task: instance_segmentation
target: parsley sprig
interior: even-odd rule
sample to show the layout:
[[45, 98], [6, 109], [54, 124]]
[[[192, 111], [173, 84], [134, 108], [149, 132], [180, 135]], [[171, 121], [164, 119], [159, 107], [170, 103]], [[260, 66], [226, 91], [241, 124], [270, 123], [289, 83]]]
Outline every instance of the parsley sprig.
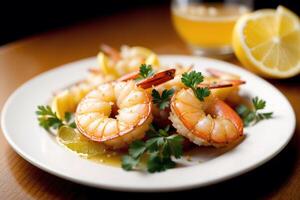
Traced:
[[143, 64], [141, 64], [139, 71], [139, 76], [135, 79], [138, 81], [139, 81], [152, 76], [154, 75], [154, 70], [153, 70], [151, 65]]
[[36, 113], [38, 116], [39, 125], [48, 131], [51, 129], [57, 129], [64, 125], [68, 126], [72, 128], [76, 128], [76, 125], [74, 121], [72, 113], [68, 112], [65, 113], [65, 115], [64, 120], [58, 118], [58, 117], [54, 111], [52, 111], [51, 107], [47, 105], [47, 106], [40, 105], [40, 106], [36, 107], [38, 108], [36, 112]]
[[128, 171], [139, 168], [139, 164], [143, 156], [146, 156], [147, 160], [147, 170], [151, 173], [164, 171], [171, 168], [175, 168], [176, 164], [172, 159], [172, 157], [179, 158], [183, 155], [182, 145], [183, 141], [183, 137], [177, 134], [171, 135], [168, 133], [171, 126], [168, 126], [163, 129], [159, 129], [157, 130], [151, 125], [150, 129], [147, 133], [148, 140], [144, 142], [140, 140], [134, 141], [130, 146], [128, 151], [128, 155], [122, 156], [122, 168]]
[[207, 88], [198, 87], [198, 86], [202, 81], [203, 83], [204, 78], [201, 72], [192, 71], [190, 72], [186, 72], [182, 74], [181, 80], [184, 85], [192, 89], [196, 97], [201, 101], [203, 101], [205, 97], [209, 96], [210, 94], [210, 90]]
[[169, 107], [170, 103], [170, 100], [173, 95], [175, 91], [172, 87], [170, 90], [165, 89], [165, 91], [164, 89], [161, 95], [160, 94], [156, 89], [153, 89], [152, 92], [152, 99], [153, 103], [157, 105], [160, 110], [164, 110], [164, 109]]
[[260, 121], [265, 119], [269, 119], [273, 117], [273, 112], [259, 112], [259, 110], [263, 110], [264, 109], [266, 105], [266, 101], [263, 100], [258, 98], [259, 97], [256, 97], [252, 99], [253, 108], [251, 109], [250, 109], [244, 105], [239, 105], [236, 109], [237, 112], [241, 117], [243, 121], [245, 127], [246, 126], [254, 125]]

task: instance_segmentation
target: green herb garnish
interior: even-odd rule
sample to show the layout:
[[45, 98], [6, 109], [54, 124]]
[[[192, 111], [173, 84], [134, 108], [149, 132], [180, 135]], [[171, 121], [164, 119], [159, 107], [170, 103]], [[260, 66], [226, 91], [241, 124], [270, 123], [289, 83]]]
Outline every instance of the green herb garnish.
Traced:
[[172, 135], [168, 134], [170, 126], [165, 127], [167, 128], [156, 130], [151, 124], [150, 130], [146, 133], [149, 140], [145, 141], [139, 140], [135, 141], [129, 146], [128, 155], [122, 156], [122, 169], [129, 171], [138, 168], [141, 160], [141, 157], [145, 155], [147, 159], [147, 170], [151, 173], [164, 171], [168, 169], [176, 167], [176, 163], [172, 160], [172, 156], [176, 158], [180, 158], [183, 154], [182, 145], [184, 138], [177, 134]]
[[40, 105], [40, 106], [36, 107], [39, 109], [35, 112], [38, 116], [39, 125], [48, 131], [50, 130], [48, 129], [57, 129], [64, 125], [68, 126], [72, 128], [76, 128], [76, 125], [73, 118], [73, 114], [69, 112], [66, 112], [65, 115], [64, 120], [58, 118], [58, 117], [54, 111], [52, 111], [51, 107], [47, 105], [47, 106]]
[[184, 85], [192, 89], [196, 97], [201, 101], [203, 101], [205, 97], [209, 96], [210, 94], [210, 90], [207, 88], [202, 88], [197, 86], [202, 82], [203, 82], [204, 78], [201, 72], [192, 71], [190, 72], [186, 72], [182, 74], [181, 80]]
[[65, 114], [64, 121], [66, 122], [65, 125], [67, 125], [72, 128], [76, 128], [76, 124], [75, 122], [73, 113], [69, 112], [66, 112]]
[[152, 99], [153, 103], [157, 105], [160, 110], [164, 110], [165, 108], [169, 107], [170, 103], [170, 100], [173, 95], [175, 91], [174, 89], [166, 90], [168, 89], [163, 90], [162, 94], [160, 95], [158, 91], [154, 89], [152, 91]]
[[245, 127], [246, 126], [254, 125], [260, 121], [265, 119], [269, 119], [273, 117], [273, 112], [257, 112], [264, 109], [266, 105], [266, 101], [263, 100], [258, 98], [259, 97], [256, 97], [252, 99], [253, 109], [250, 109], [244, 105], [239, 105], [236, 109], [237, 113], [239, 114], [243, 121]]
[[139, 71], [139, 76], [135, 79], [138, 81], [139, 81], [152, 76], [154, 75], [154, 70], [153, 70], [151, 65], [143, 64], [141, 64]]

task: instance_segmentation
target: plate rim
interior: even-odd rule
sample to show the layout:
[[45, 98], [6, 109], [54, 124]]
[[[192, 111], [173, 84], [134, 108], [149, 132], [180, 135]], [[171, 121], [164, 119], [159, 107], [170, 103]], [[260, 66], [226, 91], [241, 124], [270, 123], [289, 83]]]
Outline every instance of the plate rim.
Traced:
[[259, 167], [273, 158], [279, 154], [287, 145], [289, 143], [295, 132], [296, 124], [296, 118], [294, 110], [292, 106], [289, 101], [283, 93], [274, 86], [267, 81], [260, 77], [247, 70], [237, 66], [237, 65], [216, 59], [176, 54], [163, 54], [158, 57], [171, 58], [179, 58], [189, 59], [204, 60], [229, 65], [233, 67], [246, 72], [258, 78], [270, 87], [276, 90], [285, 100], [287, 102], [293, 116], [292, 125], [292, 132], [286, 140], [284, 144], [273, 153], [266, 157], [262, 160], [251, 166], [240, 170], [234, 173], [225, 175], [220, 178], [215, 179], [202, 183], [195, 183], [182, 186], [175, 186], [159, 188], [139, 188], [141, 187], [136, 188], [120, 186], [114, 186], [98, 183], [92, 183], [88, 181], [65, 175], [54, 169], [49, 168], [45, 166], [32, 156], [25, 153], [19, 147], [13, 140], [9, 135], [6, 125], [5, 121], [5, 117], [9, 106], [13, 100], [16, 95], [30, 82], [36, 79], [41, 76], [45, 75], [50, 72], [56, 71], [56, 70], [69, 67], [69, 65], [74, 65], [77, 63], [83, 62], [95, 58], [94, 56], [63, 64], [54, 68], [41, 73], [33, 77], [22, 84], [18, 88], [12, 92], [6, 100], [2, 108], [1, 113], [1, 126], [4, 137], [7, 141], [12, 149], [19, 155], [24, 159], [33, 165], [48, 173], [64, 179], [70, 181], [83, 185], [117, 191], [144, 192], [158, 192], [177, 191], [189, 189], [206, 186], [221, 182], [239, 176], [252, 170]]

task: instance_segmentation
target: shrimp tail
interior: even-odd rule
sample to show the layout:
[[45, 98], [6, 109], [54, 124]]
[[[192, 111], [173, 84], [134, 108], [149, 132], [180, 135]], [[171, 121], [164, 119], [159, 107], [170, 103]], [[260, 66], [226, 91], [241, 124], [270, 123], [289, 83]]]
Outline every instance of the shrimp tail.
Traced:
[[134, 72], [127, 74], [123, 76], [116, 80], [118, 81], [121, 82], [119, 81], [124, 81], [133, 80], [139, 77], [139, 71], [134, 71]]
[[112, 59], [112, 60], [117, 61], [121, 59], [121, 55], [120, 54], [117, 50], [110, 46], [105, 44], [101, 44], [100, 47], [100, 48], [105, 54], [109, 55]]
[[207, 83], [201, 83], [197, 86], [200, 87], [206, 87], [210, 89], [217, 89], [222, 88], [231, 87], [243, 84], [247, 83], [245, 82], [247, 81], [239, 80], [221, 80], [223, 81], [218, 81], [220, 82], [205, 84]]
[[150, 87], [159, 85], [173, 79], [175, 76], [176, 70], [174, 69], [170, 69], [160, 72], [157, 73], [152, 76], [137, 83], [137, 86], [139, 86], [144, 89], [150, 88]]

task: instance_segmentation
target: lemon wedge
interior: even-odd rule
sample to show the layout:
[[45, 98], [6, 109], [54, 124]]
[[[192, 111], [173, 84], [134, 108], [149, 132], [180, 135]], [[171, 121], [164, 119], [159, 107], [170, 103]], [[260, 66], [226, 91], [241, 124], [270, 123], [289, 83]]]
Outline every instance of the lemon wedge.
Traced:
[[[158, 56], [154, 52], [147, 48], [138, 46], [136, 46], [131, 48], [132, 54], [137, 56], [141, 56], [145, 58], [145, 64], [150, 65], [154, 68], [152, 69], [158, 69], [160, 64]], [[140, 63], [138, 67], [139, 69], [140, 65], [140, 64], [144, 64], [142, 63]]]
[[69, 91], [70, 90], [65, 90], [61, 92], [54, 97], [52, 103], [52, 110], [57, 113], [58, 118], [63, 119], [66, 112], [71, 112], [74, 103], [71, 95]]
[[131, 47], [130, 50], [132, 55], [138, 56], [147, 57], [151, 54], [154, 53], [149, 49], [144, 47], [138, 46], [133, 46], [135, 47]]
[[115, 63], [110, 62], [110, 58], [106, 56], [103, 52], [99, 52], [97, 56], [97, 59], [99, 67], [101, 71], [104, 75], [109, 75], [114, 77], [117, 78], [125, 74], [138, 70], [141, 64], [145, 63], [153, 66], [154, 68], [159, 66], [159, 61], [158, 57], [154, 52], [147, 48], [139, 46], [130, 47], [128, 46], [123, 46], [120, 53], [122, 58], [122, 59], [118, 61]]
[[237, 22], [234, 28], [233, 35], [233, 48], [236, 55], [242, 64], [250, 70], [262, 76], [269, 78], [286, 78], [294, 76], [300, 73], [300, 24], [298, 16], [283, 6], [279, 6], [276, 10], [270, 9], [259, 10], [255, 12], [242, 16]]
[[58, 140], [68, 148], [71, 150], [88, 157], [92, 157], [92, 156], [104, 154], [106, 151], [105, 147], [101, 144], [90, 140], [85, 137], [76, 130], [66, 126], [61, 126], [58, 132]]
[[158, 57], [155, 53], [151, 53], [147, 58], [145, 62], [145, 64], [150, 65], [154, 66], [152, 67], [154, 68], [158, 68], [160, 64], [159, 61]]
[[110, 66], [109, 63], [109, 59], [104, 53], [100, 52], [99, 52], [97, 56], [98, 65], [99, 65], [101, 71], [106, 75], [112, 75], [116, 77], [119, 77], [119, 75], [114, 67]]
[[80, 84], [72, 86], [71, 88], [67, 89], [61, 91], [55, 95], [52, 101], [52, 110], [57, 113], [58, 118], [63, 119], [65, 115], [66, 112], [75, 112], [77, 105], [82, 98], [93, 88], [89, 85], [85, 83], [80, 83]]
[[154, 52], [147, 48], [139, 46], [135, 46], [130, 48], [131, 55], [136, 56], [140, 56], [145, 58], [145, 64], [151, 65], [154, 66], [159, 66], [159, 61], [158, 57]]

